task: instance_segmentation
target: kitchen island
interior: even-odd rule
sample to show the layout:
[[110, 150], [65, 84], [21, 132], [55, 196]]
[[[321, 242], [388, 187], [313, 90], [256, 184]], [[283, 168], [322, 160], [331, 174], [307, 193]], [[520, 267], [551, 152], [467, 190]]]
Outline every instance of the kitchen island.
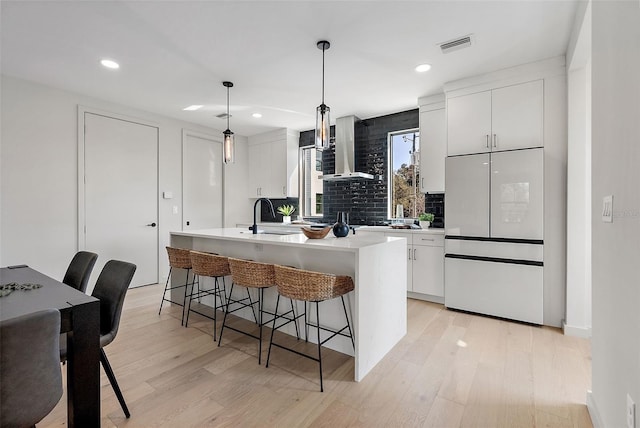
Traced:
[[[242, 228], [222, 228], [171, 233], [171, 246], [217, 253], [226, 256], [291, 266], [308, 270], [352, 276], [356, 289], [347, 295], [355, 337], [355, 353], [349, 339], [338, 336], [324, 345], [330, 348], [355, 357], [355, 380], [360, 381], [399, 341], [406, 333], [407, 323], [406, 300], [406, 242], [405, 238], [387, 237], [376, 234], [350, 235], [344, 238], [336, 238], [330, 233], [325, 239], [309, 239], [299, 233], [288, 235], [254, 234]], [[332, 327], [342, 326], [344, 317], [340, 300], [336, 299], [320, 304], [322, 323]], [[272, 311], [275, 307], [276, 291], [274, 287], [265, 291], [265, 308]], [[175, 275], [172, 279], [174, 285], [184, 284], [184, 276]], [[240, 316], [252, 320], [251, 311], [235, 312]], [[173, 290], [173, 299], [181, 300], [181, 289]], [[308, 339], [317, 344], [317, 339], [312, 333]], [[288, 334], [295, 334], [293, 326], [289, 326]], [[227, 278], [227, 288], [231, 283], [231, 279]]]

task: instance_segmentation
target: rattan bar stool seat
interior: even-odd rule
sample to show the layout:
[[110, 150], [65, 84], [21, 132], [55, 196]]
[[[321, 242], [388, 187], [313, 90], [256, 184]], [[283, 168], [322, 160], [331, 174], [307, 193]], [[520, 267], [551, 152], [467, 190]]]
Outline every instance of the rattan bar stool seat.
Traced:
[[[354, 290], [354, 282], [350, 276], [338, 275], [305, 270], [285, 266], [275, 265], [274, 269], [278, 294], [278, 299], [276, 303], [276, 314], [278, 309], [280, 296], [304, 302], [305, 339], [308, 339], [308, 326], [317, 328], [318, 353], [317, 357], [300, 352], [274, 342], [274, 332], [288, 324], [291, 321], [286, 321], [277, 326], [279, 315], [274, 316], [266, 366], [269, 366], [272, 345], [315, 361], [319, 363], [320, 383], [321, 391], [323, 391], [322, 364], [322, 357], [321, 348], [324, 343], [338, 335], [350, 338], [355, 351], [355, 343], [344, 299], [344, 295]], [[332, 299], [341, 297], [341, 300], [347, 324], [338, 330], [320, 326], [319, 311], [319, 302]], [[316, 324], [307, 321], [307, 303], [315, 303], [316, 309]], [[321, 341], [320, 330], [332, 333]]]
[[[193, 287], [195, 279], [195, 274], [191, 284], [189, 284], [189, 274], [191, 270], [190, 250], [187, 249], [175, 248], [167, 246], [166, 248], [169, 260], [170, 270], [167, 279], [158, 315], [160, 315], [164, 301], [166, 301], [183, 307], [181, 319], [181, 325], [184, 325], [186, 300], [189, 292], [189, 285]], [[184, 284], [174, 286], [170, 286], [170, 279], [174, 268], [187, 270]], [[166, 297], [167, 290], [168, 291], [180, 288], [184, 288], [183, 301], [179, 302]]]
[[[274, 265], [272, 264], [240, 259], [229, 257], [228, 260], [232, 278], [231, 290], [227, 299], [227, 304], [220, 334], [220, 339], [217, 346], [220, 346], [225, 328], [227, 328], [254, 338], [259, 341], [258, 362], [261, 365], [263, 326], [272, 322], [272, 319], [264, 320], [263, 315], [266, 314], [275, 317], [275, 313], [270, 312], [265, 310], [263, 306], [264, 300], [264, 288], [275, 287], [275, 278]], [[251, 308], [256, 322], [259, 328], [259, 335], [257, 336], [249, 332], [238, 329], [227, 324], [227, 315], [244, 308]], [[239, 299], [232, 297], [233, 290], [236, 285], [247, 288], [247, 298]], [[291, 310], [281, 315], [289, 319], [295, 319], [295, 314], [293, 303], [291, 303]], [[256, 301], [252, 300], [249, 288], [258, 289], [258, 296]], [[258, 306], [257, 315], [254, 306], [256, 302]], [[230, 305], [235, 305], [234, 309], [230, 310]], [[296, 328], [297, 336], [299, 336], [296, 323]]]
[[[190, 253], [190, 259], [194, 276], [198, 278], [198, 285], [197, 292], [193, 286], [188, 297], [189, 302], [186, 313], [185, 327], [188, 325], [190, 311], [198, 314], [214, 321], [213, 332], [213, 339], [216, 340], [217, 324], [217, 309], [225, 309], [226, 291], [225, 277], [231, 274], [227, 257], [222, 256], [215, 254], [191, 250]], [[213, 296], [213, 316], [192, 308], [192, 302], [197, 299], [199, 303], [202, 297]], [[210, 277], [214, 279], [214, 285], [213, 289], [203, 289], [200, 285], [200, 277]], [[220, 303], [218, 305], [218, 299], [220, 299]]]

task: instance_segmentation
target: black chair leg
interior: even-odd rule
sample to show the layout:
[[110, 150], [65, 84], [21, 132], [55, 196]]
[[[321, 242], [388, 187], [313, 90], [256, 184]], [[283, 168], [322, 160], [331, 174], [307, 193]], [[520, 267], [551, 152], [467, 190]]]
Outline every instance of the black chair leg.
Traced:
[[262, 346], [263, 319], [263, 313], [262, 309], [263, 301], [263, 296], [264, 288], [260, 288], [258, 295], [259, 329], [259, 353], [258, 357], [259, 365], [261, 364]]
[[295, 321], [294, 322], [296, 332], [296, 336], [298, 340], [300, 339], [300, 335], [299, 330], [298, 323], [295, 312], [293, 299], [290, 299], [291, 307], [292, 314]]
[[119, 387], [116, 379], [112, 369], [109, 363], [106, 355], [103, 349], [101, 347], [100, 352], [101, 352], [100, 359], [103, 367], [113, 389], [121, 406], [126, 418], [130, 418], [130, 413], [128, 409], [121, 391]]
[[172, 267], [170, 267], [170, 269], [165, 286], [163, 296], [159, 310], [158, 315], [160, 315], [163, 304], [164, 303], [168, 285], [169, 285], [169, 280], [171, 276], [172, 271]]

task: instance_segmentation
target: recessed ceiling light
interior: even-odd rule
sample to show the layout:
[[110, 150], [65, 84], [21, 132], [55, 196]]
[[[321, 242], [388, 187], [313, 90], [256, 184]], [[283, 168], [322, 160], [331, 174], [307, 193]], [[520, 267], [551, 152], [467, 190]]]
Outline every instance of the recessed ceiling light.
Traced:
[[118, 63], [114, 61], [107, 59], [103, 59], [102, 61], [101, 59], [101, 64], [105, 67], [112, 69], [117, 69], [120, 67]]
[[252, 117], [257, 118], [261, 118], [262, 116], [262, 114], [260, 113], [254, 113], [253, 112]]
[[417, 66], [416, 65], [415, 70], [417, 72], [425, 72], [431, 69], [431, 65], [429, 64], [421, 64]]
[[204, 106], [202, 105], [192, 105], [182, 109], [185, 111], [193, 111], [198, 110]]

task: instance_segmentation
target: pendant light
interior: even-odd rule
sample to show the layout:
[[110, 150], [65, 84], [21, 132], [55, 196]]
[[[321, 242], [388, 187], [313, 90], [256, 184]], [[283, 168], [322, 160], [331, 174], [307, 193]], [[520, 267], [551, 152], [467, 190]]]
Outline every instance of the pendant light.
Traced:
[[230, 116], [229, 105], [229, 88], [233, 87], [233, 83], [228, 81], [224, 81], [223, 84], [227, 89], [227, 129], [223, 133], [224, 138], [223, 141], [223, 159], [225, 164], [234, 163], [234, 134], [229, 128], [229, 120]]
[[324, 63], [325, 51], [330, 48], [330, 42], [323, 40], [317, 42], [317, 48], [323, 50], [322, 59], [322, 103], [317, 107], [316, 114], [315, 143], [316, 150], [324, 150], [329, 148], [330, 132], [330, 109], [324, 102]]

